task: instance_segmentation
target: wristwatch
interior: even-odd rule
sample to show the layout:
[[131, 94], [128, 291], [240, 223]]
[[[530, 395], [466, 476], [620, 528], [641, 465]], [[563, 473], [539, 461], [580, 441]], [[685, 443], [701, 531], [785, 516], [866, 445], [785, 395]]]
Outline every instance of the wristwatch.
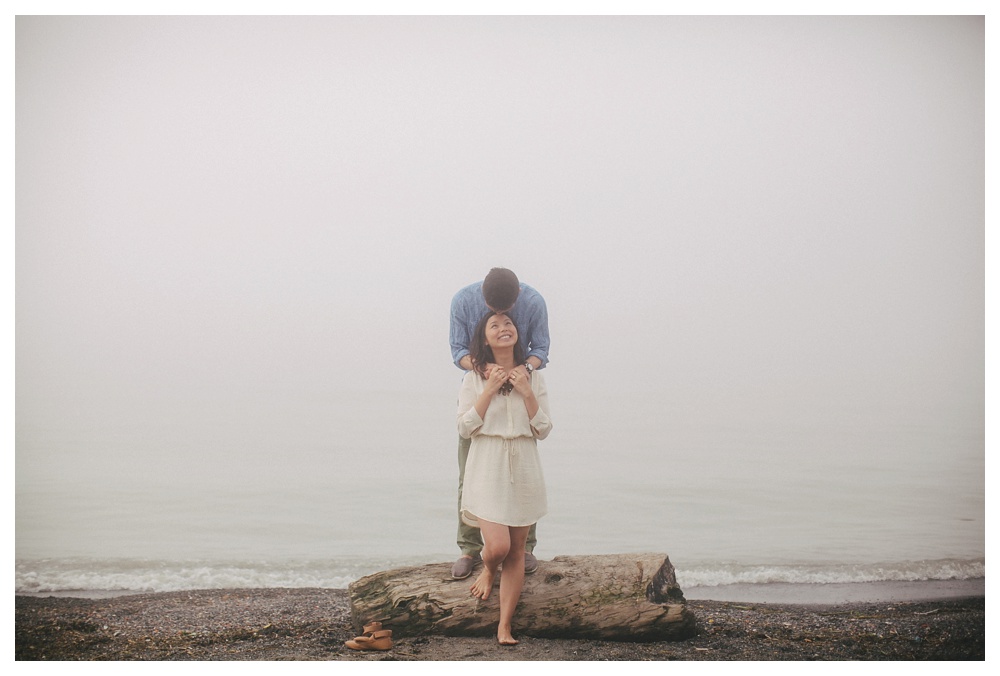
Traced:
[[530, 362], [525, 362], [524, 366], [529, 376], [533, 373], [534, 369]]

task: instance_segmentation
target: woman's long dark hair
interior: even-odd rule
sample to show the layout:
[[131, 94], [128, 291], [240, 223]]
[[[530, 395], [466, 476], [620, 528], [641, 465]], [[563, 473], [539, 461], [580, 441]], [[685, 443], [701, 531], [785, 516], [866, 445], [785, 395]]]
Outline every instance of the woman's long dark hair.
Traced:
[[524, 349], [521, 343], [520, 331], [512, 318], [507, 314], [490, 311], [479, 320], [474, 331], [469, 349], [474, 368], [479, 375], [485, 380], [485, 368], [488, 363], [495, 363], [495, 358], [491, 347], [486, 342], [486, 327], [489, 319], [495, 315], [509, 317], [518, 333], [518, 342], [514, 345], [513, 353], [515, 364], [522, 364], [525, 360]]

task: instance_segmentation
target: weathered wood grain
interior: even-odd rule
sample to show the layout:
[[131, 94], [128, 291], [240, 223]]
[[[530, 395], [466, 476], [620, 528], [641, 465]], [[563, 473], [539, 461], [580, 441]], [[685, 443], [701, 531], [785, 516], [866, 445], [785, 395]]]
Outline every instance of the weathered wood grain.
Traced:
[[[550, 561], [540, 561], [537, 572], [526, 577], [524, 588], [514, 619], [515, 634], [548, 638], [583, 638], [628, 641], [682, 640], [696, 634], [696, 621], [685, 600], [668, 557], [663, 554], [618, 554], [614, 555], [560, 556]], [[359, 632], [364, 624], [378, 619], [398, 637], [422, 635], [483, 636], [495, 634], [499, 613], [497, 588], [486, 602], [472, 597], [468, 589], [479, 569], [468, 580], [454, 581], [450, 575], [450, 562], [380, 572], [357, 580], [348, 587], [353, 622]]]

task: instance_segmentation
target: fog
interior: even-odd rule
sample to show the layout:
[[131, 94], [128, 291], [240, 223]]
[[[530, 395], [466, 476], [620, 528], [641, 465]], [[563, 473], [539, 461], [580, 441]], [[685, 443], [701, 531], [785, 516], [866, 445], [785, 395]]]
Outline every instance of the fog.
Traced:
[[[641, 417], [651, 432], [671, 421], [792, 425], [918, 423], [982, 434], [984, 414], [984, 17], [760, 17], [19, 17], [16, 21], [16, 412], [18, 485], [57, 474], [70, 481], [86, 467], [103, 476], [131, 458], [129, 477], [154, 476], [178, 453], [240, 465], [275, 449], [235, 444], [271, 429], [267, 443], [337, 435], [339, 425], [372, 425], [372, 444], [408, 434], [402, 421], [441, 410], [442, 454], [454, 452], [453, 404], [460, 380], [448, 347], [448, 303], [457, 289], [504, 265], [542, 293], [548, 303], [552, 344], [547, 374], [556, 417], [576, 405], [603, 435], [625, 416]], [[437, 451], [438, 439], [407, 439], [413, 446]], [[60, 433], [82, 444], [68, 452]]]

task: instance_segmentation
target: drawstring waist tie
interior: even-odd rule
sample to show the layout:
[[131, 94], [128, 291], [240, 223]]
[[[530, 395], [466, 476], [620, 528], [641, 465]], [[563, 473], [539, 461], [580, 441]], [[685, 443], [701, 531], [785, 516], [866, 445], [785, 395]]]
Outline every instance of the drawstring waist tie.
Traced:
[[516, 453], [515, 447], [513, 443], [513, 439], [504, 438], [502, 442], [502, 448], [507, 454], [510, 482], [512, 485], [514, 482], [514, 469], [513, 464], [514, 462], [513, 458]]

